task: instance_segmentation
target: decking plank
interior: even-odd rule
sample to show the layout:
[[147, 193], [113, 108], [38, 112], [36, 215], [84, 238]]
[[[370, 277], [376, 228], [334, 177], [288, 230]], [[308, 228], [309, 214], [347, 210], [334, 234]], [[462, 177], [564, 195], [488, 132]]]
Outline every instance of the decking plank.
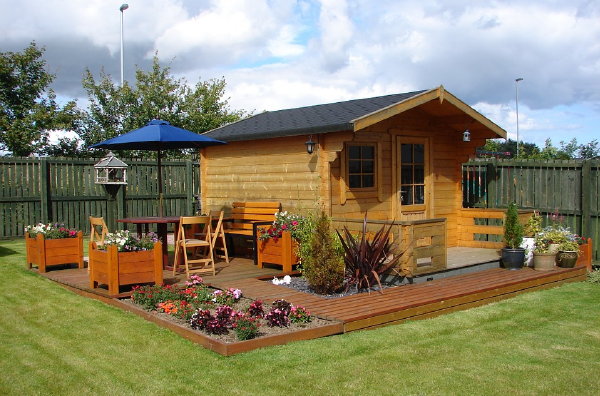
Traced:
[[[336, 298], [329, 298], [301, 292], [291, 288], [272, 284], [269, 277], [282, 275], [281, 270], [268, 268], [259, 269], [249, 260], [236, 258], [229, 264], [222, 262], [217, 264], [217, 276], [204, 276], [205, 283], [221, 289], [239, 288], [247, 298], [262, 300], [265, 304], [283, 298], [295, 305], [302, 305], [315, 315], [343, 323], [344, 332], [396, 323], [415, 318], [424, 318], [484, 304], [513, 296], [525, 292], [552, 287], [564, 283], [585, 279], [585, 268], [559, 269], [548, 272], [538, 272], [528, 268], [518, 271], [513, 271], [497, 268], [453, 276], [418, 284], [410, 284], [385, 289], [383, 294], [376, 292], [358, 294]], [[50, 271], [42, 275], [71, 287], [108, 297], [107, 291], [103, 289], [89, 289], [88, 270], [75, 268]], [[165, 271], [165, 283], [182, 283], [186, 275], [179, 273], [173, 276], [171, 271]], [[124, 292], [119, 297], [128, 297], [130, 293]]]

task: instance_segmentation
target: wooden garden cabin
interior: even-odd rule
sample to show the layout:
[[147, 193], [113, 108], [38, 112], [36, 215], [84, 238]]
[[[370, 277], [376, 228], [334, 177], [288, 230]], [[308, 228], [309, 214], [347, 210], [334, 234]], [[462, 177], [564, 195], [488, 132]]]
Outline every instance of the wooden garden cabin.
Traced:
[[[400, 221], [402, 237], [410, 239], [415, 247], [428, 247], [425, 257], [441, 256], [433, 260], [443, 264], [446, 247], [461, 246], [459, 227], [462, 222], [461, 166], [489, 138], [507, 137], [504, 130], [440, 86], [435, 89], [260, 113], [248, 118], [210, 131], [207, 136], [228, 142], [227, 145], [207, 147], [201, 151], [201, 190], [203, 211], [214, 209], [229, 209], [234, 201], [280, 201], [284, 210], [297, 211], [322, 207], [331, 217], [342, 222], [362, 219], [367, 211], [370, 221]], [[316, 143], [313, 154], [308, 154], [305, 143], [310, 140]], [[467, 130], [470, 140], [463, 138]]]

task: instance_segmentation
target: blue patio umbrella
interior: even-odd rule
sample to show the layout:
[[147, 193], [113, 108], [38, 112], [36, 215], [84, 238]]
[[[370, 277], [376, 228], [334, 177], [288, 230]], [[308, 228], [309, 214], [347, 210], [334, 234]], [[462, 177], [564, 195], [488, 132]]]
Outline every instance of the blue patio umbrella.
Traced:
[[169, 122], [161, 120], [152, 120], [145, 126], [116, 137], [100, 142], [89, 147], [94, 148], [116, 150], [132, 150], [157, 151], [158, 178], [159, 200], [159, 216], [163, 216], [162, 198], [163, 194], [161, 165], [161, 151], [171, 149], [200, 148], [227, 143], [180, 128], [173, 126]]

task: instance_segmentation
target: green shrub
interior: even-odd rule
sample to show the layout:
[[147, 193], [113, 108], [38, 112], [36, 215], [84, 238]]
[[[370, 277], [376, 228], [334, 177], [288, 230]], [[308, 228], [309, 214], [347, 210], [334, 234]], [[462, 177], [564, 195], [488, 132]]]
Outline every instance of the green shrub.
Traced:
[[600, 270], [598, 269], [596, 269], [588, 274], [588, 278], [587, 281], [591, 283], [600, 284]]
[[343, 287], [344, 275], [344, 264], [342, 255], [339, 246], [339, 242], [336, 243], [336, 238], [331, 229], [331, 221], [323, 211], [318, 218], [314, 219], [314, 216], [307, 217], [306, 221], [302, 228], [299, 253], [302, 265], [302, 273], [309, 285], [316, 293], [325, 294], [330, 294], [339, 290]]
[[518, 212], [516, 203], [513, 202], [509, 205], [506, 213], [506, 217], [504, 227], [504, 242], [507, 247], [511, 249], [519, 248], [522, 243], [523, 239], [523, 226], [519, 223]]

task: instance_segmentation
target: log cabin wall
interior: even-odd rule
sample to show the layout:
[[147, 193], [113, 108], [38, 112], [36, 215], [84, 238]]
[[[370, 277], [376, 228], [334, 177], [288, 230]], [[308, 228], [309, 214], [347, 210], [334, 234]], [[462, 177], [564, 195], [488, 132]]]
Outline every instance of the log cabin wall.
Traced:
[[330, 213], [332, 217], [347, 218], [362, 218], [367, 210], [370, 220], [421, 220], [410, 212], [400, 211], [398, 188], [397, 140], [403, 138], [425, 138], [428, 143], [429, 175], [427, 179], [429, 200], [425, 218], [447, 218], [447, 247], [458, 245], [457, 225], [458, 213], [462, 206], [461, 181], [461, 164], [474, 155], [476, 147], [485, 145], [485, 135], [472, 132], [471, 142], [462, 142], [462, 131], [453, 130], [430, 115], [423, 112], [418, 109], [414, 109], [387, 119], [358, 132], [351, 138], [351, 142], [376, 143], [378, 162], [376, 187], [370, 191], [351, 192], [343, 181], [345, 151], [340, 152], [331, 164], [331, 194]]
[[322, 185], [320, 174], [323, 170], [319, 161], [319, 152], [312, 155], [307, 154], [305, 143], [307, 136], [300, 136], [249, 141], [231, 142], [227, 145], [210, 147], [201, 151], [201, 177], [202, 211], [221, 210], [229, 211], [233, 201], [272, 201], [281, 202], [283, 210], [301, 211], [308, 208], [315, 208], [320, 201]]

